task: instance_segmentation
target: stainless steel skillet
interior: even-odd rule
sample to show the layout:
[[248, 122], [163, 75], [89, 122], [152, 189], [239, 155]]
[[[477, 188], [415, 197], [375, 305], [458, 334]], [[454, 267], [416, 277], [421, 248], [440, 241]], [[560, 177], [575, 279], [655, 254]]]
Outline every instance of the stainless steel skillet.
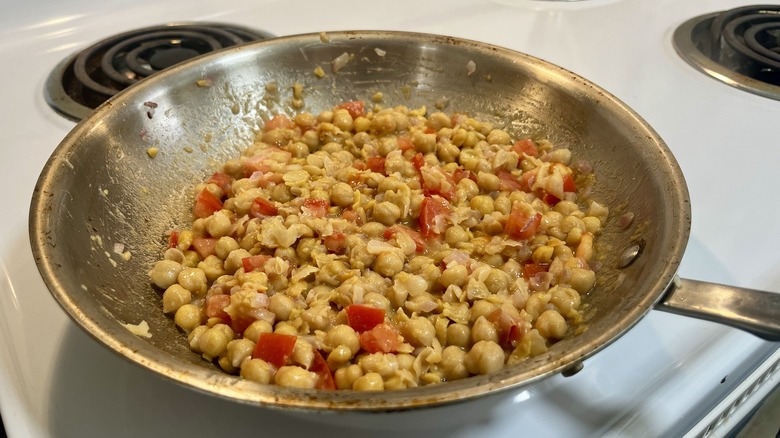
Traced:
[[[628, 331], [651, 309], [671, 310], [731, 323], [777, 341], [779, 295], [739, 290], [674, 279], [689, 236], [690, 208], [686, 185], [676, 161], [660, 137], [636, 113], [602, 89], [575, 74], [532, 57], [495, 46], [436, 35], [369, 31], [291, 36], [229, 49], [179, 65], [140, 83], [108, 101], [80, 124], [62, 141], [43, 170], [33, 195], [30, 216], [30, 242], [42, 276], [57, 301], [83, 329], [116, 353], [148, 369], [194, 389], [244, 403], [295, 410], [385, 412], [443, 405], [493, 394], [572, 369]], [[634, 213], [633, 225], [625, 231], [617, 225], [619, 213], [614, 213], [600, 239], [602, 282], [584, 299], [588, 309], [585, 332], [558, 343], [546, 353], [492, 375], [421, 388], [377, 394], [308, 391], [258, 385], [221, 372], [190, 351], [183, 336], [161, 312], [160, 295], [149, 283], [146, 272], [160, 254], [164, 232], [190, 223], [191, 188], [250, 143], [260, 122], [276, 112], [295, 112], [291, 89], [294, 83], [303, 84], [305, 109], [315, 113], [347, 100], [368, 99], [378, 91], [384, 93], [384, 102], [410, 106], [445, 106], [447, 112], [463, 112], [495, 122], [513, 132], [540, 136], [565, 145], [595, 168], [597, 183], [591, 197], [620, 211]], [[148, 322], [152, 338], [137, 338], [121, 324]], [[331, 62], [346, 52], [348, 61], [335, 72]], [[625, 252], [639, 247], [640, 253], [628, 263]], [[323, 79], [312, 73], [319, 65], [327, 73]], [[152, 147], [159, 151], [154, 159], [149, 156]]]

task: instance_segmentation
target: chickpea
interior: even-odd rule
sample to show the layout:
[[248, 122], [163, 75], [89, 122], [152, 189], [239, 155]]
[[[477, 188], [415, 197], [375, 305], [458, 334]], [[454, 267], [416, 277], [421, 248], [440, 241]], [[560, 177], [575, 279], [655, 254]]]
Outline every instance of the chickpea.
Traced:
[[192, 304], [185, 304], [177, 309], [174, 318], [176, 325], [186, 332], [190, 332], [201, 324], [201, 312], [199, 308]]
[[472, 198], [469, 204], [471, 208], [476, 210], [480, 212], [484, 216], [494, 212], [494, 204], [493, 199], [489, 196], [483, 195], [479, 195]]
[[377, 221], [387, 226], [395, 224], [401, 216], [401, 211], [398, 206], [390, 202], [385, 201], [379, 203], [374, 206], [373, 214], [373, 218]]
[[245, 338], [241, 339], [234, 339], [227, 343], [227, 358], [232, 367], [239, 368], [244, 360], [251, 357], [255, 347], [255, 342]]
[[497, 343], [499, 342], [498, 332], [495, 326], [487, 320], [485, 316], [480, 316], [475, 322], [471, 330], [472, 343], [477, 343], [480, 341], [491, 341]]
[[[506, 273], [505, 273], [499, 269], [491, 269], [487, 277], [484, 282], [488, 289], [491, 293], [496, 294], [502, 291], [507, 291], [509, 284], [509, 279]], [[503, 259], [500, 260], [503, 262]]]
[[185, 268], [178, 274], [177, 279], [178, 283], [184, 288], [188, 290], [194, 295], [199, 297], [205, 295], [207, 288], [207, 278], [205, 273], [202, 269], [196, 268]]
[[258, 341], [260, 334], [265, 333], [269, 333], [273, 332], [273, 328], [269, 322], [262, 320], [256, 320], [247, 327], [244, 332], [244, 338], [248, 339], [256, 343]]
[[227, 235], [230, 231], [232, 223], [231, 219], [228, 215], [225, 210], [219, 210], [207, 219], [206, 225], [206, 229], [211, 236], [218, 238]]
[[283, 366], [278, 369], [274, 377], [274, 383], [283, 387], [290, 387], [311, 389], [315, 387], [318, 380], [317, 374], [297, 366], [291, 365], [293, 366]]
[[341, 345], [347, 346], [353, 355], [357, 353], [360, 348], [360, 344], [358, 336], [354, 329], [348, 325], [344, 324], [339, 324], [328, 331], [325, 337], [325, 345], [335, 348]]
[[223, 236], [217, 240], [215, 247], [215, 253], [219, 258], [224, 260], [229, 254], [233, 250], [239, 249], [239, 245], [237, 241], [232, 237], [228, 236]]
[[455, 246], [460, 243], [468, 242], [469, 238], [468, 232], [464, 228], [459, 225], [453, 225], [455, 226], [448, 227], [445, 232], [445, 241], [451, 246]]
[[447, 342], [449, 345], [456, 346], [463, 348], [468, 348], [471, 344], [471, 330], [468, 325], [459, 323], [454, 323], [447, 326]]
[[457, 346], [451, 345], [445, 348], [442, 352], [442, 358], [440, 365], [442, 372], [444, 378], [449, 381], [456, 380], [468, 377], [469, 373], [465, 365], [466, 352]]
[[451, 285], [462, 286], [466, 282], [468, 275], [468, 269], [464, 266], [459, 264], [455, 264], [445, 269], [442, 273], [439, 279], [440, 282], [445, 288]]
[[178, 284], [174, 284], [165, 290], [162, 297], [163, 305], [163, 313], [169, 313], [176, 312], [182, 305], [190, 303], [192, 296], [191, 292], [187, 289]]
[[496, 372], [503, 368], [504, 362], [504, 352], [500, 345], [492, 341], [483, 340], [474, 344], [464, 358], [464, 364], [467, 370], [473, 374], [488, 374]]
[[162, 289], [166, 289], [175, 283], [176, 283], [177, 277], [183, 268], [181, 264], [171, 260], [162, 260], [155, 263], [155, 264], [149, 273], [150, 280], [158, 287]]
[[538, 317], [534, 326], [539, 332], [541, 336], [550, 339], [562, 339], [565, 334], [567, 327], [566, 321], [558, 311], [554, 310], [546, 310]]
[[373, 267], [374, 271], [385, 277], [391, 278], [402, 270], [404, 262], [402, 257], [395, 252], [386, 251], [377, 255]]
[[380, 391], [384, 390], [384, 382], [380, 374], [373, 372], [369, 372], [357, 378], [352, 385], [352, 389], [359, 391]]
[[434, 325], [427, 318], [420, 316], [409, 318], [409, 320], [401, 327], [402, 336], [403, 334], [405, 340], [414, 346], [419, 347], [430, 346], [436, 336]]
[[200, 337], [198, 344], [200, 351], [206, 356], [212, 358], [216, 358], [226, 353], [227, 345], [231, 338], [227, 336], [226, 331], [219, 326], [222, 324], [218, 324], [204, 332]]
[[358, 364], [353, 364], [346, 367], [337, 369], [334, 374], [334, 381], [338, 389], [352, 389], [357, 379], [363, 376], [362, 368]]
[[347, 207], [352, 205], [355, 201], [355, 195], [352, 187], [348, 184], [340, 182], [331, 187], [330, 199], [331, 203], [338, 206], [343, 207]]
[[365, 373], [376, 373], [385, 378], [392, 376], [399, 368], [398, 362], [394, 354], [386, 354], [379, 352], [362, 356], [359, 361], [359, 364]]
[[241, 369], [240, 374], [242, 378], [264, 384], [269, 384], [273, 379], [274, 372], [273, 370], [273, 366], [269, 364], [261, 359], [255, 359], [246, 360], [241, 365]]
[[[488, 171], [480, 171], [477, 175], [477, 185], [482, 189], [488, 192], [498, 190], [500, 185], [500, 180], [497, 176], [492, 173]], [[491, 167], [488, 163], [487, 166], [482, 166], [489, 169]]]

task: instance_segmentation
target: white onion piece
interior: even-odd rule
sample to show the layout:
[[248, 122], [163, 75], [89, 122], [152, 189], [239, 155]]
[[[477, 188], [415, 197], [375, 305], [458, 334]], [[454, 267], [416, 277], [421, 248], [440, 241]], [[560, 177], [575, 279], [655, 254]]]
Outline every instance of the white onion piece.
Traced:
[[346, 51], [333, 60], [332, 63], [332, 70], [335, 74], [337, 72], [345, 66], [349, 60], [349, 55]]

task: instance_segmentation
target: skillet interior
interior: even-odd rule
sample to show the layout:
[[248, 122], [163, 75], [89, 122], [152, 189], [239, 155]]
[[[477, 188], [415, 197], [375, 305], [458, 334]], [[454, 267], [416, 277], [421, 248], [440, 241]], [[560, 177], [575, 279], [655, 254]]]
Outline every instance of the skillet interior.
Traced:
[[[317, 34], [287, 37], [224, 50], [174, 67], [136, 85], [107, 102], [76, 127], [59, 145], [41, 174], [33, 196], [30, 219], [30, 239], [39, 270], [56, 299], [77, 323], [107, 347], [136, 363], [190, 387], [238, 401], [271, 406], [367, 411], [404, 409], [446, 403], [528, 383], [560, 371], [595, 353], [629, 329], [652, 307], [674, 275], [687, 242], [690, 220], [687, 190], [681, 172], [666, 145], [640, 117], [608, 93], [575, 74], [526, 55], [485, 44], [439, 36], [393, 32], [331, 32], [327, 43]], [[190, 223], [192, 188], [253, 140], [253, 131], [275, 112], [293, 113], [291, 87], [296, 82], [304, 85], [305, 110], [315, 113], [347, 100], [370, 99], [375, 92], [383, 91], [385, 103], [412, 107], [447, 102], [446, 112], [462, 112], [491, 121], [515, 134], [530, 134], [570, 146], [574, 155], [592, 163], [598, 181], [591, 197], [613, 208], [609, 224], [600, 239], [604, 281], [583, 300], [588, 306], [587, 331], [558, 343], [546, 353], [498, 373], [430, 387], [382, 393], [382, 397], [350, 391], [317, 392], [258, 385], [221, 372], [190, 351], [185, 338], [161, 311], [160, 293], [151, 286], [146, 273], [161, 254], [165, 231]], [[620, 251], [638, 239], [645, 241], [642, 255], [625, 270], [616, 269]], [[617, 229], [615, 206], [636, 213], [634, 224], [627, 232]], [[119, 323], [137, 323], [147, 321], [153, 336], [147, 340], [133, 335]], [[331, 72], [331, 61], [345, 52], [352, 58], [338, 73]], [[117, 243], [133, 256], [126, 261], [115, 252]], [[272, 82], [279, 90], [274, 100], [265, 88]], [[144, 101], [158, 104], [151, 119]], [[323, 79], [312, 74], [318, 65], [327, 72]], [[160, 150], [153, 160], [146, 153], [150, 146]], [[469, 60], [477, 66], [473, 75], [466, 72]]]

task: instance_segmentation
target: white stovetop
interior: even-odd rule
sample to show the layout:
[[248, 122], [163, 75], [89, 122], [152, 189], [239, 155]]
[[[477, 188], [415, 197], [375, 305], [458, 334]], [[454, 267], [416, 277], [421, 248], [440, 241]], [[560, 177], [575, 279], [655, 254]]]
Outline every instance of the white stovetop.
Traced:
[[[671, 44], [672, 31], [686, 18], [750, 3], [722, 0], [590, 0], [574, 3], [513, 0], [389, 1], [230, 1], [178, 0], [30, 1], [0, 0], [0, 58], [6, 60], [0, 74], [0, 124], [0, 225], [5, 238], [0, 239], [0, 410], [10, 437], [196, 436], [281, 435], [365, 436], [366, 431], [317, 424], [204, 396], [163, 380], [109, 353], [74, 325], [51, 298], [37, 273], [28, 244], [27, 215], [34, 183], [49, 154], [74, 125], [49, 110], [42, 95], [47, 74], [62, 58], [100, 39], [122, 31], [166, 22], [199, 20], [235, 23], [281, 35], [328, 30], [385, 29], [437, 33], [479, 40], [529, 53], [567, 68], [599, 84], [635, 109], [662, 135], [677, 158], [689, 184], [694, 217], [690, 242], [679, 274], [684, 277], [780, 292], [780, 233], [776, 232], [780, 209], [776, 199], [776, 163], [780, 162], [777, 134], [780, 103], [734, 89], [699, 74], [677, 57]], [[519, 436], [676, 436], [689, 431], [777, 347], [749, 335], [714, 324], [653, 311], [636, 328], [586, 363], [583, 371], [569, 379], [556, 376], [528, 388], [504, 406], [485, 413], [486, 421], [465, 427], [403, 432], [407, 436], [510, 437]], [[392, 431], [376, 431], [371, 436], [396, 436]]]

